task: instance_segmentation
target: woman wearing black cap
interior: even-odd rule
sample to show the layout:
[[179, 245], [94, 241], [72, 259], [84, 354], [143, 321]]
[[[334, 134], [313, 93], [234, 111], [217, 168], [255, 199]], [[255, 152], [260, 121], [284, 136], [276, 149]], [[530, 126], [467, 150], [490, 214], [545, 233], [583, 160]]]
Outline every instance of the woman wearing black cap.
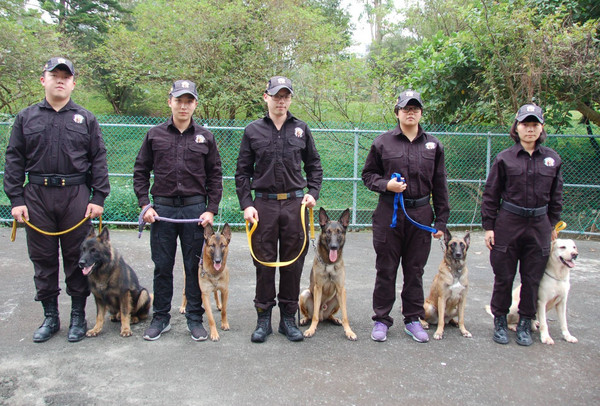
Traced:
[[551, 239], [555, 239], [557, 234], [552, 228], [559, 221], [562, 208], [562, 189], [561, 158], [555, 151], [540, 144], [547, 138], [541, 107], [531, 104], [526, 104], [520, 108], [510, 131], [510, 137], [515, 141], [515, 145], [499, 153], [495, 159], [487, 179], [482, 204], [482, 225], [485, 230], [485, 242], [490, 252], [490, 260], [495, 277], [491, 305], [495, 328], [493, 340], [501, 344], [508, 344], [507, 317], [512, 299], [511, 291], [518, 263], [522, 286], [520, 292], [519, 313], [516, 342], [520, 345], [528, 346], [532, 344], [531, 333], [531, 320], [536, 314], [537, 292], [550, 252]]
[[[423, 131], [419, 123], [422, 116], [423, 103], [418, 92], [407, 90], [400, 94], [394, 111], [398, 120], [398, 126], [391, 130], [378, 136], [373, 142], [362, 172], [362, 179], [367, 188], [380, 194], [378, 204], [373, 214], [373, 243], [376, 254], [376, 278], [373, 296], [374, 324], [371, 337], [374, 341], [386, 341], [388, 328], [395, 322], [390, 314], [396, 298], [396, 280], [399, 266], [402, 265], [403, 283], [401, 295], [405, 332], [417, 342], [427, 342], [429, 338], [418, 320], [424, 317], [424, 296], [422, 278], [430, 251], [432, 233], [417, 227], [408, 221], [400, 208], [396, 213], [396, 223], [391, 227], [394, 215], [394, 198], [397, 193], [403, 193], [406, 210], [410, 217], [421, 224], [430, 225], [434, 222], [434, 228], [438, 231], [432, 236], [442, 238], [449, 216], [449, 209], [444, 150], [438, 139]], [[391, 176], [399, 172], [405, 179], [399, 180]], [[430, 203], [430, 198], [433, 202], [433, 211]]]

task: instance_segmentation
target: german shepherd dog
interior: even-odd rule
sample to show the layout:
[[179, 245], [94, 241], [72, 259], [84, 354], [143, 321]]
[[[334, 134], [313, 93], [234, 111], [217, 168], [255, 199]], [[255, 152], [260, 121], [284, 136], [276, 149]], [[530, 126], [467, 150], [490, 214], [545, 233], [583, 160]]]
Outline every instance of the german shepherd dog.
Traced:
[[[205, 240], [202, 251], [202, 261], [200, 265], [198, 278], [202, 296], [202, 304], [208, 318], [210, 339], [217, 342], [220, 338], [216, 326], [211, 307], [210, 298], [210, 294], [214, 293], [215, 300], [217, 309], [221, 311], [221, 329], [226, 331], [230, 329], [227, 317], [227, 305], [229, 290], [229, 271], [227, 267], [227, 260], [229, 248], [229, 244], [231, 240], [231, 227], [226, 222], [222, 233], [214, 232], [213, 227], [209, 224], [204, 227], [204, 238]], [[185, 309], [187, 302], [184, 289], [180, 311], [181, 313], [185, 313]], [[221, 295], [220, 301], [218, 291]]]
[[88, 276], [90, 287], [95, 299], [97, 310], [96, 324], [93, 328], [87, 331], [86, 336], [91, 337], [97, 336], [103, 327], [107, 308], [111, 314], [111, 321], [121, 321], [120, 336], [127, 337], [133, 335], [129, 324], [134, 324], [148, 317], [152, 301], [152, 297], [146, 289], [140, 286], [138, 279], [135, 273], [118, 252], [111, 246], [108, 228], [104, 228], [97, 237], [93, 229], [81, 245], [81, 255], [79, 261], [79, 265], [82, 269], [83, 274]]
[[[444, 257], [435, 276], [431, 286], [429, 295], [424, 303], [425, 319], [421, 321], [424, 328], [429, 328], [428, 323], [437, 324], [437, 328], [433, 337], [437, 340], [442, 340], [445, 324], [450, 323], [459, 327], [461, 333], [464, 337], [471, 338], [471, 333], [465, 328], [464, 317], [468, 287], [468, 269], [466, 263], [467, 251], [470, 244], [470, 235], [468, 231], [463, 238], [452, 237], [450, 231], [446, 230], [444, 235], [446, 249]], [[454, 318], [458, 315], [458, 323]]]
[[[310, 327], [304, 333], [304, 337], [311, 337], [315, 334], [319, 321], [328, 320], [337, 325], [342, 325], [347, 339], [355, 341], [357, 337], [350, 327], [347, 315], [345, 283], [345, 267], [342, 256], [346, 233], [349, 222], [350, 210], [346, 209], [341, 215], [338, 221], [331, 221], [324, 209], [320, 207], [319, 214], [319, 222], [321, 230], [310, 276], [310, 283], [309, 288], [304, 290], [299, 296], [299, 304], [301, 312], [304, 317], [300, 320], [300, 325], [305, 326], [312, 319]], [[341, 307], [342, 317], [341, 321], [334, 316]]]

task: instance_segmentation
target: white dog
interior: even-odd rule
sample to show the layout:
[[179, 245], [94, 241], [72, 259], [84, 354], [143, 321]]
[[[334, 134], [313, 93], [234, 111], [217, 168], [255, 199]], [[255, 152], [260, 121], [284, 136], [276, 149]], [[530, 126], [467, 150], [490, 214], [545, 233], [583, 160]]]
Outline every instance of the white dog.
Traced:
[[[577, 247], [572, 239], [557, 239], [552, 242], [550, 256], [538, 289], [537, 318], [534, 327], [539, 325], [541, 343], [550, 344], [555, 344], [548, 331], [547, 316], [548, 310], [555, 308], [557, 312], [560, 326], [564, 340], [575, 344], [578, 340], [568, 332], [566, 316], [567, 302], [570, 287], [570, 271], [575, 265], [574, 261], [578, 255]], [[519, 318], [518, 309], [521, 285], [520, 284], [512, 291], [512, 303], [507, 317], [508, 327], [514, 331]], [[486, 311], [492, 315], [489, 305], [486, 305]]]

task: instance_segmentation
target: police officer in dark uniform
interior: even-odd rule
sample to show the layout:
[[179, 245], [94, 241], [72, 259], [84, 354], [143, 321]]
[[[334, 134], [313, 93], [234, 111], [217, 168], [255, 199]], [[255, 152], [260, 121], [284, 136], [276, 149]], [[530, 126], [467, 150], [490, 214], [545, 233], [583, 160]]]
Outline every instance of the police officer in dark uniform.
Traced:
[[490, 260], [495, 277], [491, 305], [495, 328], [493, 340], [501, 344], [508, 344], [507, 317], [512, 299], [512, 287], [518, 265], [522, 283], [520, 296], [516, 343], [526, 346], [532, 345], [531, 332], [531, 319], [536, 316], [538, 288], [550, 253], [551, 239], [556, 239], [557, 233], [553, 228], [559, 221], [562, 208], [562, 190], [561, 157], [553, 150], [540, 144], [546, 139], [542, 109], [535, 104], [526, 104], [519, 109], [509, 135], [515, 141], [515, 145], [499, 153], [495, 159], [487, 179], [482, 204], [482, 225], [485, 230], [485, 242], [490, 252]]
[[[173, 114], [168, 121], [150, 129], [144, 139], [134, 166], [134, 188], [140, 207], [145, 208], [144, 221], [152, 223], [150, 241], [154, 271], [154, 284], [153, 319], [143, 338], [151, 341], [159, 339], [162, 333], [170, 330], [170, 312], [173, 293], [173, 273], [178, 237], [180, 241], [185, 273], [185, 292], [187, 300], [186, 314], [187, 326], [193, 340], [202, 341], [207, 339], [207, 333], [202, 324], [203, 309], [198, 279], [199, 262], [204, 241], [203, 226], [212, 224], [222, 196], [222, 174], [221, 161], [214, 135], [193, 120], [192, 116], [198, 104], [198, 96], [195, 83], [188, 80], [179, 80], [174, 82], [167, 101]], [[155, 221], [155, 216], [173, 219], [185, 219], [198, 218], [198, 223], [177, 223], [165, 221]], [[154, 171], [154, 183], [150, 190], [154, 205], [149, 207], [150, 174]]]
[[[235, 177], [237, 195], [246, 220], [252, 223], [260, 221], [253, 236], [252, 247], [255, 254], [261, 261], [275, 262], [279, 254], [280, 261], [289, 261], [297, 255], [302, 246], [304, 236], [300, 219], [300, 210], [303, 203], [308, 207], [314, 207], [320, 191], [323, 173], [318, 153], [310, 130], [306, 124], [288, 112], [294, 91], [290, 79], [280, 76], [270, 78], [263, 96], [268, 110], [265, 117], [250, 123], [245, 129], [240, 148]], [[306, 252], [306, 248], [297, 261], [290, 265], [279, 268], [280, 276], [278, 299], [281, 315], [279, 331], [291, 341], [303, 341], [303, 335], [296, 325], [294, 316], [297, 311], [301, 276]], [[275, 269], [254, 261], [257, 279], [254, 303], [258, 314], [257, 326], [251, 337], [251, 342], [264, 342], [271, 331], [271, 308], [276, 305]], [[255, 199], [252, 198], [251, 190], [255, 190]], [[302, 173], [302, 164], [304, 164], [305, 179]], [[304, 195], [304, 188], [309, 190]]]
[[[397, 271], [401, 262], [404, 280], [401, 296], [403, 313], [406, 333], [418, 342], [426, 342], [430, 339], [418, 320], [424, 317], [424, 296], [422, 278], [430, 251], [432, 234], [418, 228], [407, 220], [400, 208], [397, 214], [397, 224], [395, 228], [390, 227], [394, 212], [394, 195], [402, 191], [408, 216], [419, 223], [429, 225], [434, 222], [435, 238], [442, 238], [449, 216], [449, 207], [443, 146], [438, 139], [424, 132], [419, 123], [422, 116], [423, 103], [418, 92], [407, 90], [400, 94], [394, 110], [399, 124], [396, 128], [380, 135], [374, 140], [363, 169], [362, 176], [363, 182], [370, 190], [380, 193], [379, 202], [373, 214], [373, 243], [376, 254], [376, 280], [373, 294], [374, 324], [371, 336], [374, 341], [386, 341], [388, 328], [394, 323], [390, 315], [395, 299]], [[400, 173], [406, 181], [392, 179], [393, 173]], [[433, 202], [433, 212], [430, 203], [430, 197]]]
[[[62, 57], [53, 57], [44, 66], [41, 79], [45, 92], [45, 100], [20, 111], [15, 119], [6, 154], [4, 189], [11, 202], [13, 217], [19, 222], [29, 221], [43, 231], [56, 232], [69, 229], [86, 217], [96, 218], [102, 214], [104, 201], [110, 190], [106, 158], [106, 151], [99, 125], [94, 115], [71, 100], [71, 94], [75, 86], [74, 68], [72, 62]], [[58, 306], [59, 284], [59, 245], [62, 254], [67, 294], [71, 296], [72, 306], [68, 340], [74, 342], [82, 340], [86, 334], [85, 305], [90, 292], [87, 279], [78, 266], [80, 244], [92, 229], [91, 221], [87, 221], [83, 225], [68, 233], [58, 236], [48, 236], [29, 228], [26, 229], [29, 255], [34, 266], [36, 293], [35, 300], [41, 301], [44, 309], [45, 320], [33, 336], [33, 342], [45, 342], [60, 329]]]

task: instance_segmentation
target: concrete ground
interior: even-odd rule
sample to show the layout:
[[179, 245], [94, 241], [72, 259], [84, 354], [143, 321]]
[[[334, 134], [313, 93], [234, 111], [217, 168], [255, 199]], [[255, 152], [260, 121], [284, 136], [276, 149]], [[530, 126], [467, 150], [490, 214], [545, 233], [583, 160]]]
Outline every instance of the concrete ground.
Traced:
[[[562, 340], [555, 313], [551, 312], [550, 333], [557, 343], [553, 346], [542, 345], [536, 332], [532, 347], [520, 347], [513, 341], [504, 347], [491, 341], [493, 322], [483, 308], [490, 300], [493, 277], [481, 232], [473, 233], [468, 258], [470, 286], [465, 324], [473, 335], [471, 339], [463, 338], [455, 327], [447, 327], [443, 340], [420, 345], [404, 334], [398, 301], [393, 312], [396, 322], [383, 344], [371, 341], [371, 299], [375, 273], [371, 234], [367, 231], [348, 233], [344, 257], [347, 268], [348, 311], [351, 325], [359, 340], [353, 343], [345, 338], [342, 328], [325, 323], [320, 324], [315, 337], [294, 344], [276, 332], [263, 344], [252, 344], [249, 339], [256, 322], [253, 300], [255, 279], [245, 234], [234, 232], [228, 265], [231, 273], [229, 313], [231, 331], [222, 331], [220, 342], [193, 342], [186, 330], [185, 317], [178, 313], [183, 274], [176, 270], [172, 317], [172, 330], [153, 343], [143, 340], [142, 335], [149, 322], [134, 325], [132, 338], [119, 337], [119, 324], [108, 322], [98, 338], [87, 338], [78, 343], [66, 342], [70, 302], [64, 292], [60, 295], [61, 329], [48, 343], [32, 343], [32, 333], [43, 320], [41, 304], [34, 302], [33, 270], [27, 255], [24, 230], [20, 229], [15, 242], [9, 240], [10, 229], [1, 227], [2, 258], [0, 265], [0, 405], [103, 405], [107, 404], [250, 405], [390, 405], [394, 404], [529, 405], [600, 405], [600, 348], [597, 315], [600, 308], [600, 242], [577, 240], [580, 256], [572, 274], [568, 316], [570, 332], [580, 340], [575, 345]], [[152, 264], [149, 252], [149, 231], [139, 239], [135, 230], [115, 230], [110, 232], [113, 243], [137, 272], [143, 286], [152, 288]], [[440, 244], [434, 240], [424, 279], [427, 292], [442, 256]], [[314, 252], [309, 249], [301, 287], [307, 287]], [[90, 298], [87, 307], [88, 326], [94, 325], [95, 303]], [[273, 321], [277, 325], [280, 315], [275, 311]]]

